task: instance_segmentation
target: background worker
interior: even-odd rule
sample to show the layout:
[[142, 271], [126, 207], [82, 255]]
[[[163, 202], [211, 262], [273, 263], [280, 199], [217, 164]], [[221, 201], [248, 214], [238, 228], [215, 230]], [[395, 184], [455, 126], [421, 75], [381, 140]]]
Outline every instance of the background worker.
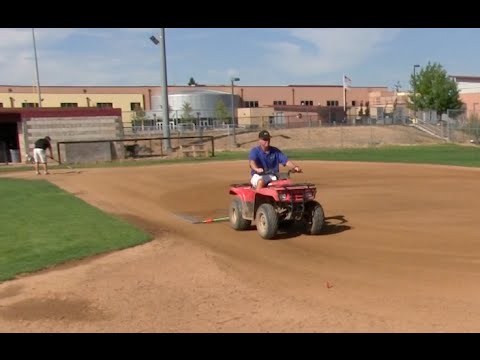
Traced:
[[35, 146], [33, 154], [35, 165], [35, 170], [37, 175], [40, 175], [39, 167], [39, 163], [41, 163], [43, 167], [44, 173], [45, 175], [49, 174], [47, 164], [47, 159], [46, 150], [48, 149], [50, 154], [50, 158], [54, 159], [53, 158], [51, 143], [51, 139], [48, 135], [44, 138], [39, 139], [35, 142]]

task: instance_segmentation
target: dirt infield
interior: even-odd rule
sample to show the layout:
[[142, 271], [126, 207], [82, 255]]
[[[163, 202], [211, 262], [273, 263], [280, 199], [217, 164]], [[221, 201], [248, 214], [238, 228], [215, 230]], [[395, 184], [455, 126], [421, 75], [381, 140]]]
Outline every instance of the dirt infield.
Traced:
[[[235, 232], [225, 223], [192, 225], [177, 215], [224, 216], [232, 196], [228, 194], [228, 184], [245, 181], [248, 173], [246, 162], [237, 161], [228, 163], [206, 163], [107, 169], [86, 169], [79, 174], [53, 168], [48, 180], [103, 210], [117, 215], [154, 234], [155, 239], [148, 244], [67, 264], [0, 284], [0, 332], [477, 332], [480, 325], [479, 255], [478, 217], [480, 205], [479, 169], [438, 166], [301, 161], [305, 173], [296, 175], [296, 180], [317, 183], [319, 200], [325, 208], [327, 223], [323, 234], [316, 237], [287, 232], [275, 240], [262, 240], [255, 231]], [[38, 178], [31, 172], [13, 175], [25, 178]]]

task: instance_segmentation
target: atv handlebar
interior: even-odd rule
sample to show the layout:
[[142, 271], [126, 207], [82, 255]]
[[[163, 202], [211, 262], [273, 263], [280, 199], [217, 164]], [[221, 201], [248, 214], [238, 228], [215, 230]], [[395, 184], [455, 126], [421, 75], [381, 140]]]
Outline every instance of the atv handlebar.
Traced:
[[285, 179], [290, 178], [290, 174], [293, 173], [300, 173], [304, 172], [300, 169], [298, 171], [294, 169], [290, 169], [286, 172], [275, 172], [271, 170], [268, 170], [257, 174], [262, 176], [263, 175], [273, 175], [277, 177], [277, 179]]

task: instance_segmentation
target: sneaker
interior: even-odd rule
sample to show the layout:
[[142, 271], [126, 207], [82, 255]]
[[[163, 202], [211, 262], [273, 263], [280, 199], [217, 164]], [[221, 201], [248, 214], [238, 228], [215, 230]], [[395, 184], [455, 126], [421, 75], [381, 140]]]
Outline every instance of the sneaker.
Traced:
[[48, 172], [43, 173], [46, 175], [51, 174]]
[[40, 175], [40, 172], [36, 172], [36, 175]]

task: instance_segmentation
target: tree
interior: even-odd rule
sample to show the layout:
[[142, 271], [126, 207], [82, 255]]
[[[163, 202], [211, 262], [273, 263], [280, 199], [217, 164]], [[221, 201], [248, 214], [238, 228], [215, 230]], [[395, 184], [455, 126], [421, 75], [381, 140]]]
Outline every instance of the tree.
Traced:
[[191, 78], [190, 76], [190, 79], [188, 83], [188, 86], [194, 86], [198, 85], [192, 76]]
[[228, 111], [226, 107], [224, 102], [222, 100], [218, 100], [218, 101], [216, 104], [216, 110], [215, 108], [216, 116], [217, 120], [219, 120], [223, 122], [229, 115], [228, 116]]
[[194, 118], [192, 114], [193, 109], [192, 109], [191, 105], [187, 102], [184, 102], [184, 103], [182, 107], [182, 113], [181, 118], [182, 122], [192, 122], [192, 121]]
[[434, 110], [440, 115], [450, 109], [460, 109], [463, 104], [459, 97], [459, 91], [456, 83], [453, 79], [449, 78], [445, 69], [440, 64], [436, 63], [431, 64], [430, 61], [426, 67], [421, 69], [419, 73], [415, 75], [411, 74], [410, 84], [412, 89], [415, 89], [415, 97], [413, 93], [409, 95], [410, 103], [408, 107], [411, 109], [422, 110]]
[[143, 109], [139, 108], [131, 113], [131, 122], [132, 126], [139, 126], [143, 125], [146, 119], [146, 113]]

